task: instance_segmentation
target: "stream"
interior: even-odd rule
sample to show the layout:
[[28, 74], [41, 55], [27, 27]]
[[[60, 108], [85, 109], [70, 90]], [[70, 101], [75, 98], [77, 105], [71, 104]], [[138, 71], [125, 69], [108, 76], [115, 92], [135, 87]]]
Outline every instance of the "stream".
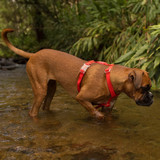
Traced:
[[137, 106], [134, 101], [129, 98], [123, 93], [119, 96], [113, 111], [107, 115], [105, 121], [98, 121], [91, 117], [87, 111], [77, 102], [71, 97], [59, 86], [53, 99], [50, 112], [40, 110], [39, 119], [33, 120], [28, 114], [32, 104], [33, 96], [32, 89], [25, 70], [25, 65], [14, 70], [0, 70], [0, 160], [79, 160], [160, 160], [160, 93], [154, 91], [154, 103], [149, 107]]

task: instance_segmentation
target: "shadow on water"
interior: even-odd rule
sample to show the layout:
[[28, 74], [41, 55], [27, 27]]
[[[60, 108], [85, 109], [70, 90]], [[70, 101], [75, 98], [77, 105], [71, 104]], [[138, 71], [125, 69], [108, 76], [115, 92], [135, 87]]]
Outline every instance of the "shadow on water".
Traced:
[[41, 159], [50, 160], [50, 159], [57, 160], [156, 160], [160, 159], [160, 109], [159, 105], [160, 101], [160, 93], [154, 93], [154, 104], [150, 107], [142, 107], [138, 106], [130, 99], [124, 95], [120, 96], [116, 104], [116, 108], [112, 113], [107, 115], [106, 120], [102, 123], [91, 118], [87, 111], [69, 96], [66, 93], [61, 87], [58, 87], [57, 91], [51, 106], [51, 112], [46, 112], [40, 111], [40, 115], [38, 120], [33, 120], [27, 115], [32, 103], [32, 92], [29, 81], [25, 72], [25, 66], [12, 71], [0, 71], [0, 141], [0, 159], [11, 160], [23, 159], [24, 160], [43, 160]]

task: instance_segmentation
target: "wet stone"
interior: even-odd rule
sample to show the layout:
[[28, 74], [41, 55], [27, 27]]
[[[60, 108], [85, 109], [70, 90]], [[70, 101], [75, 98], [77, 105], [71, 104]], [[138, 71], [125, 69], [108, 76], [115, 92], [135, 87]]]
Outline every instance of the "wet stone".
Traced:
[[109, 149], [101, 150], [97, 149], [99, 150], [94, 149], [96, 150], [91, 150], [84, 152], [78, 153], [80, 154], [74, 155], [74, 156], [73, 160], [110, 160], [113, 154], [115, 154], [117, 152], [116, 149]]

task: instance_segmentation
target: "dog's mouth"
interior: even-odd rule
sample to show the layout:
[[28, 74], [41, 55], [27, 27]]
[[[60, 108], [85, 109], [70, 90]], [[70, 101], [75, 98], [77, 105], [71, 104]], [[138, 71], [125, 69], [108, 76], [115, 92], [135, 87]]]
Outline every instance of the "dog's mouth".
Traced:
[[147, 92], [145, 93], [144, 93], [141, 99], [136, 100], [136, 104], [138, 105], [145, 106], [150, 106], [153, 102], [153, 94], [151, 92]]

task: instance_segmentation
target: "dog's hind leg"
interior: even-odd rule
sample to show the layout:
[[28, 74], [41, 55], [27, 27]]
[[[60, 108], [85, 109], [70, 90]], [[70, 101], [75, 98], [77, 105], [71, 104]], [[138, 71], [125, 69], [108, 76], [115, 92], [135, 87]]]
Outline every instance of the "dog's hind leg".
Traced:
[[56, 90], [56, 81], [54, 80], [49, 80], [47, 90], [47, 95], [46, 95], [42, 109], [45, 110], [49, 110], [50, 109], [50, 105]]
[[42, 84], [44, 85], [40, 84], [35, 83], [37, 84], [36, 85], [31, 82], [33, 91], [34, 93], [34, 98], [33, 105], [29, 113], [30, 116], [33, 117], [37, 116], [39, 112], [39, 110], [42, 104], [47, 93], [47, 84]]
[[[47, 83], [48, 83], [46, 72], [45, 73], [42, 69], [40, 70], [41, 69], [36, 69], [35, 67], [28, 63], [27, 66], [27, 73], [30, 80], [30, 81], [34, 95], [33, 104], [31, 110], [30, 109], [29, 115], [32, 117], [36, 117], [38, 115], [39, 111], [40, 108], [43, 102], [45, 97], [47, 94]], [[43, 76], [42, 74], [43, 72]]]

